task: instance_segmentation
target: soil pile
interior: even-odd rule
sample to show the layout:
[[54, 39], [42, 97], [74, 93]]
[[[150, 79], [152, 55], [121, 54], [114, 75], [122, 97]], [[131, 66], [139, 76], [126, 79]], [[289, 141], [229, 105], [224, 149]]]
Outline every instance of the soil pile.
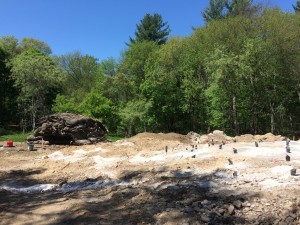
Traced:
[[248, 134], [237, 136], [235, 138], [237, 142], [252, 142], [256, 141], [261, 142], [267, 142], [282, 141], [286, 140], [286, 137], [279, 135], [275, 135], [271, 133], [268, 133], [264, 135], [254, 135]]

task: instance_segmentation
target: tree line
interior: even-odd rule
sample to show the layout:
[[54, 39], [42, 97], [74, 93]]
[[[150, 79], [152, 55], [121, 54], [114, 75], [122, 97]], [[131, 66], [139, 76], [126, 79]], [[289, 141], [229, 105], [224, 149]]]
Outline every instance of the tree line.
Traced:
[[205, 25], [193, 29], [193, 33], [185, 38], [170, 37], [170, 26], [159, 14], [147, 14], [137, 25], [134, 39], [130, 36], [126, 51], [121, 53], [121, 60], [109, 58], [100, 62], [93, 56], [75, 52], [59, 56], [53, 56], [50, 46], [42, 41], [31, 38], [19, 40], [12, 36], [0, 37], [0, 128], [14, 124], [25, 130], [34, 129], [39, 117], [55, 112], [76, 112], [102, 120], [111, 133], [123, 136], [145, 131], [158, 132], [172, 132], [185, 133], [192, 130], [203, 134], [217, 128], [233, 135], [248, 133], [256, 134], [269, 132], [287, 135], [299, 135], [300, 127], [300, 0], [294, 5], [295, 13], [284, 12], [278, 8], [268, 8], [249, 0], [210, 0], [208, 6], [202, 13]]

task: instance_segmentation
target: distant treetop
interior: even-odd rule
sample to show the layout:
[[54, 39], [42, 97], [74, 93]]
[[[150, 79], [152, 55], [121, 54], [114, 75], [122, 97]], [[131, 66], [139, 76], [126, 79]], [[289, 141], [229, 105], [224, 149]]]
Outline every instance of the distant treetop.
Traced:
[[146, 14], [139, 24], [136, 25], [137, 30], [135, 32], [135, 38], [130, 38], [130, 43], [129, 45], [136, 43], [136, 42], [151, 41], [157, 42], [159, 45], [164, 44], [165, 44], [168, 38], [169, 32], [170, 34], [170, 29], [168, 23], [163, 21], [162, 16], [156, 13], [154, 15]]
[[256, 14], [260, 11], [261, 7], [260, 3], [255, 4], [254, 5], [253, 0], [210, 0], [209, 2], [209, 6], [202, 13], [203, 19], [207, 22], [214, 20], [222, 19], [226, 17], [233, 16], [243, 16], [248, 17]]
[[296, 5], [293, 5], [293, 7], [296, 13], [300, 13], [300, 0], [298, 0], [296, 3]]

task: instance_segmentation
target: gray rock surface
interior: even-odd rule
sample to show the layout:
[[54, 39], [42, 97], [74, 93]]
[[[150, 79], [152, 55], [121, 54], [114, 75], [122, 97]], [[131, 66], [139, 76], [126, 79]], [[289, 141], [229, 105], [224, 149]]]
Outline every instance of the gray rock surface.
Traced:
[[40, 119], [38, 128], [34, 132], [34, 134], [29, 136], [26, 141], [31, 142], [36, 141], [42, 139], [49, 142], [49, 144], [66, 144], [83, 145], [98, 142], [104, 140], [104, 136], [108, 131], [106, 127], [98, 120], [83, 116], [78, 114], [72, 113], [58, 113], [43, 117]]

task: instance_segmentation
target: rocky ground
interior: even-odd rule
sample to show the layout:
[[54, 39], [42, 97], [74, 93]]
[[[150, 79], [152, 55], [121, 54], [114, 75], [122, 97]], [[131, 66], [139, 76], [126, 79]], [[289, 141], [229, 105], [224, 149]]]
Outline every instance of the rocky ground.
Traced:
[[[177, 224], [181, 225], [216, 224], [300, 224], [300, 177], [298, 173], [291, 175], [291, 170], [300, 168], [300, 141], [290, 141], [290, 153], [286, 153], [286, 140], [282, 137], [269, 134], [262, 136], [243, 135], [235, 138], [228, 137], [221, 132], [214, 132], [213, 134], [201, 136], [191, 132], [187, 135], [143, 133], [131, 138], [116, 142], [82, 146], [47, 146], [35, 145], [35, 151], [28, 151], [25, 143], [16, 143], [14, 148], [0, 148], [0, 224], [141, 224]], [[286, 160], [286, 155], [290, 157], [289, 161]], [[236, 155], [232, 149], [237, 149]], [[258, 147], [253, 143], [257, 141]]]

